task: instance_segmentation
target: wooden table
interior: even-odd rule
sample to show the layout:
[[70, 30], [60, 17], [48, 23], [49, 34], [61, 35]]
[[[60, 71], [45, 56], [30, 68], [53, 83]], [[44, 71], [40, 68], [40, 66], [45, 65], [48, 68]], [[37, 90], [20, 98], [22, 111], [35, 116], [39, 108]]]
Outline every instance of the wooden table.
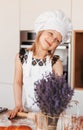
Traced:
[[23, 117], [15, 117], [14, 119], [10, 120], [8, 118], [9, 109], [8, 111], [0, 113], [0, 130], [34, 130], [34, 126], [35, 127], [33, 123], [34, 122], [29, 121], [27, 118]]
[[[8, 119], [8, 113], [9, 111], [5, 112], [4, 112], [0, 114], [0, 130], [33, 130], [37, 130], [35, 124], [29, 120], [25, 117], [18, 117], [18, 116], [15, 118], [11, 120]], [[80, 119], [79, 126], [82, 127], [82, 129], [78, 129], [81, 130], [83, 130], [83, 120], [83, 116], [81, 116], [77, 119]], [[60, 122], [59, 120], [58, 128], [57, 130], [68, 130], [68, 128], [64, 129], [64, 128], [59, 127], [60, 126]], [[23, 126], [27, 128], [25, 128], [21, 127]], [[73, 120], [74, 121], [75, 121], [74, 117]], [[12, 128], [10, 126], [14, 126]], [[74, 130], [76, 129], [71, 129]], [[3, 129], [2, 128], [3, 126]], [[8, 128], [9, 126], [9, 129]], [[31, 129], [28, 129], [29, 128]]]

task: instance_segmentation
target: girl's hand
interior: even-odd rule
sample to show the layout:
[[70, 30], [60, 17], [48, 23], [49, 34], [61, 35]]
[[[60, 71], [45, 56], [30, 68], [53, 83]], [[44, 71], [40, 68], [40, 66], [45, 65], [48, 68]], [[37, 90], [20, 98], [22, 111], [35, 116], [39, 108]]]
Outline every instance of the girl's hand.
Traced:
[[8, 119], [12, 119], [16, 116], [17, 116], [18, 111], [19, 112], [22, 112], [23, 110], [23, 106], [17, 106], [7, 114], [9, 115]]

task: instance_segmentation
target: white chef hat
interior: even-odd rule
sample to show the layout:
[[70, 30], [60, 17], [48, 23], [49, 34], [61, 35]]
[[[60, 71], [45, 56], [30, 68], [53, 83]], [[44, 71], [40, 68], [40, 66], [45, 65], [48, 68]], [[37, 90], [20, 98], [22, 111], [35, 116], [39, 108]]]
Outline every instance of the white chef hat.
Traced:
[[72, 30], [72, 24], [70, 19], [65, 15], [63, 11], [59, 10], [55, 10], [57, 11], [48, 11], [41, 14], [40, 15], [36, 20], [35, 22], [34, 29], [37, 34], [39, 31], [51, 29], [51, 30], [55, 30], [61, 33], [62, 37], [62, 43], [64, 43], [69, 40], [70, 40], [70, 38]]

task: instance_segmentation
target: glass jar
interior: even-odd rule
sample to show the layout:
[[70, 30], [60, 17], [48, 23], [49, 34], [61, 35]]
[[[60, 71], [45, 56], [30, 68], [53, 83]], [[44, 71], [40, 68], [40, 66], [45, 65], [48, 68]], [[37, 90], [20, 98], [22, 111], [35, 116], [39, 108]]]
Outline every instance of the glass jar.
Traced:
[[36, 122], [37, 120], [36, 124], [37, 128], [35, 129], [40, 130], [62, 130], [62, 124], [61, 126], [62, 120], [62, 116], [61, 115], [57, 116], [56, 115], [54, 116], [50, 116], [42, 113], [38, 113], [37, 116]]
[[68, 105], [67, 109], [64, 111], [64, 130], [77, 130], [78, 126], [78, 122], [79, 112], [79, 102], [76, 100], [72, 100]]

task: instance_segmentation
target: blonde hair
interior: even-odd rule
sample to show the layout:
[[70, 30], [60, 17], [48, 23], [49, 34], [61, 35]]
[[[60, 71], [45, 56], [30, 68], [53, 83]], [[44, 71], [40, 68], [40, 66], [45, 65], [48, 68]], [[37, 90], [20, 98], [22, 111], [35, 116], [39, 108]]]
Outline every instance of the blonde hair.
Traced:
[[[39, 41], [39, 39], [44, 30], [39, 32], [38, 31], [37, 37], [36, 35], [35, 41], [32, 46], [31, 48], [27, 48], [27, 50], [29, 50], [33, 52], [33, 55], [37, 54], [36, 53]], [[52, 58], [54, 54], [56, 47], [55, 49], [51, 51], [51, 50], [48, 51], [48, 55]]]

